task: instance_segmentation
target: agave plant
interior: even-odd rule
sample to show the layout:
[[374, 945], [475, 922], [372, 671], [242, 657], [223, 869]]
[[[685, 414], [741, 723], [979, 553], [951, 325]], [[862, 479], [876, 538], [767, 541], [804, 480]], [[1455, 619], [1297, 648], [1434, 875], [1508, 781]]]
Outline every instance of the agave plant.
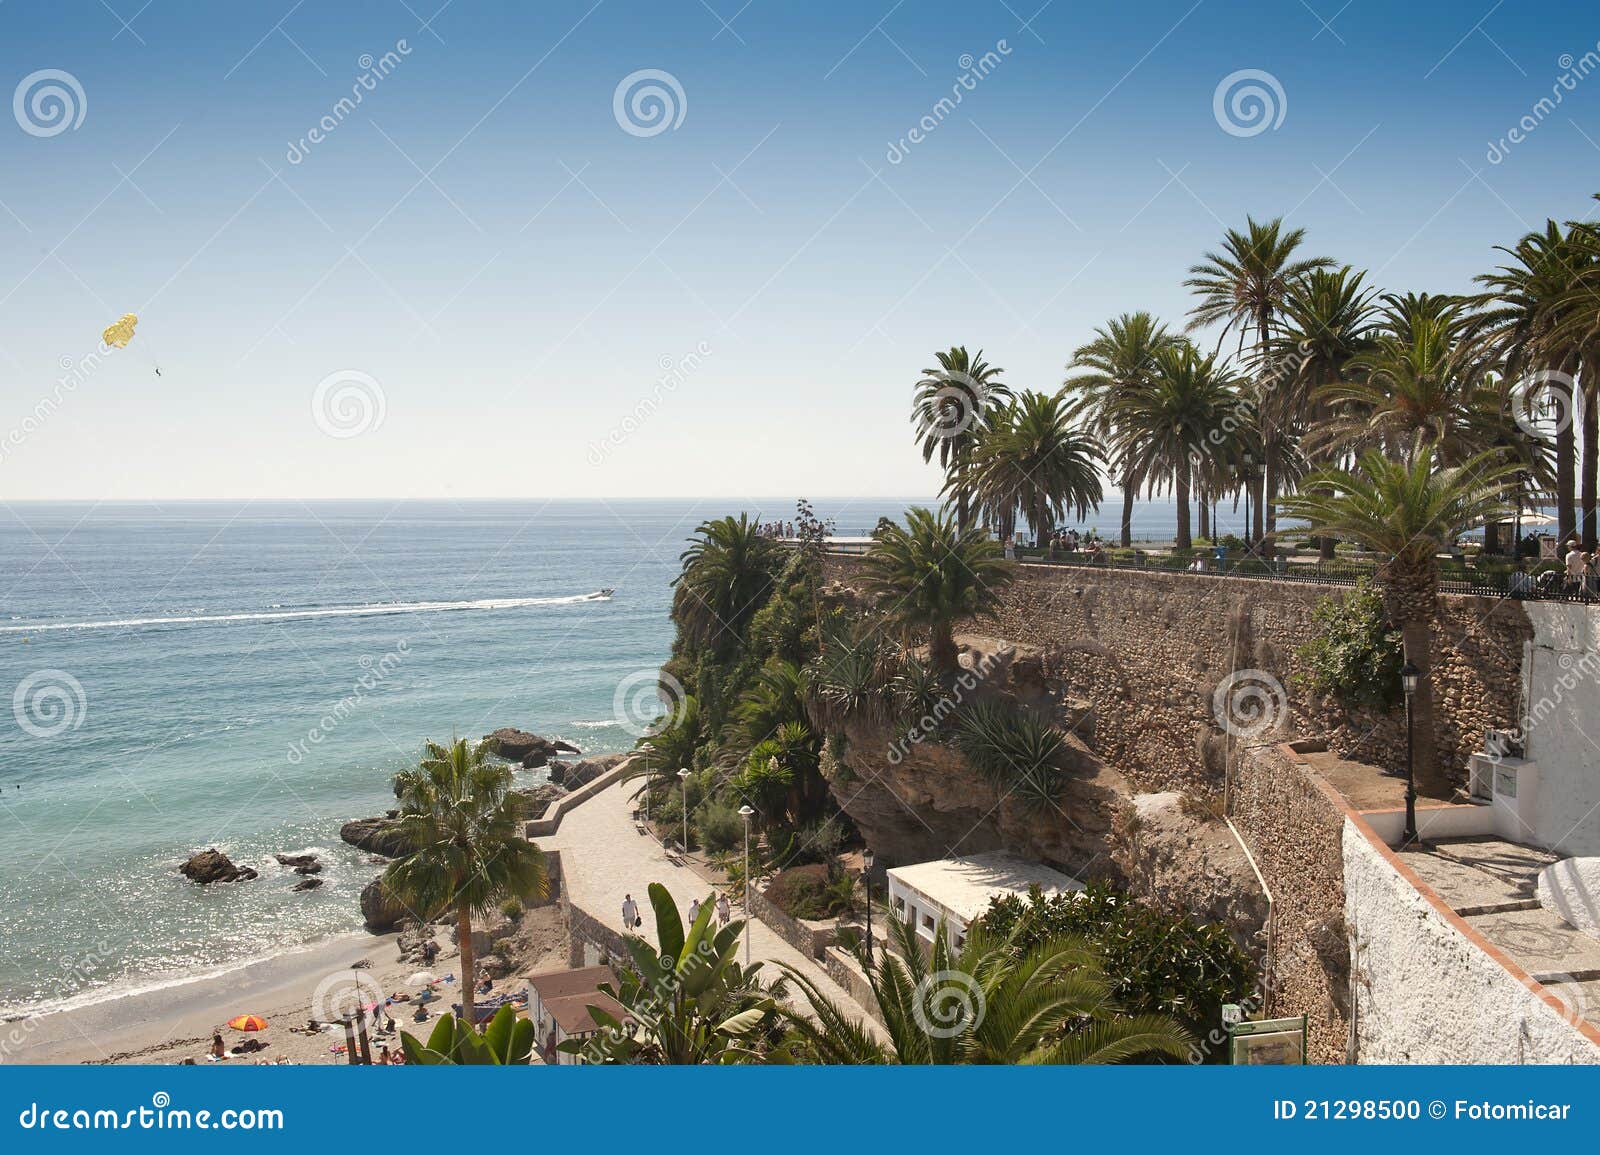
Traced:
[[963, 708], [957, 719], [955, 745], [980, 774], [1002, 793], [1013, 793], [1026, 805], [1040, 808], [1054, 806], [1064, 784], [1060, 762], [1066, 750], [1064, 734], [1029, 711], [1001, 702], [978, 702]]

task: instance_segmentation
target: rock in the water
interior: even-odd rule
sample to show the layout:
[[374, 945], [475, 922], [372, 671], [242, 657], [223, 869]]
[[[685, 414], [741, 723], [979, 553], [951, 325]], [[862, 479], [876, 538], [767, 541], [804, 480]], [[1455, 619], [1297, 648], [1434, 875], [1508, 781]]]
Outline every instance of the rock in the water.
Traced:
[[532, 788], [515, 790], [511, 792], [518, 800], [521, 817], [527, 821], [542, 818], [552, 804], [566, 795], [567, 791], [561, 786], [553, 782]]
[[216, 882], [230, 882], [238, 880], [250, 880], [258, 877], [257, 872], [251, 868], [237, 866], [224, 854], [214, 847], [195, 854], [178, 867], [179, 871], [196, 883], [204, 885]]
[[321, 873], [324, 867], [319, 863], [314, 861], [309, 863], [294, 866], [294, 873], [304, 876], [316, 875]]
[[559, 760], [551, 760], [548, 764], [547, 770], [550, 783], [560, 786], [566, 786], [566, 777], [575, 764]]
[[319, 860], [315, 854], [295, 855], [275, 854], [275, 859], [280, 865], [297, 868], [316, 865]]
[[410, 915], [409, 911], [387, 888], [379, 876], [361, 890], [360, 904], [366, 929], [374, 933], [385, 933], [392, 930]]
[[312, 890], [323, 886], [323, 879], [312, 877], [308, 877], [303, 879], [291, 889], [295, 892], [299, 892]]
[[484, 741], [493, 744], [494, 751], [506, 759], [520, 762], [524, 768], [536, 768], [546, 765], [549, 760], [560, 752], [581, 753], [576, 747], [560, 740], [552, 740], [518, 729], [505, 727], [485, 736]]
[[628, 758], [627, 754], [614, 754], [584, 759], [568, 767], [560, 783], [568, 790], [576, 790], [598, 778], [615, 767], [620, 762]]
[[345, 823], [341, 828], [340, 835], [342, 840], [361, 849], [390, 858], [401, 857], [410, 852], [410, 847], [401, 830], [399, 821], [391, 816], [360, 819]]

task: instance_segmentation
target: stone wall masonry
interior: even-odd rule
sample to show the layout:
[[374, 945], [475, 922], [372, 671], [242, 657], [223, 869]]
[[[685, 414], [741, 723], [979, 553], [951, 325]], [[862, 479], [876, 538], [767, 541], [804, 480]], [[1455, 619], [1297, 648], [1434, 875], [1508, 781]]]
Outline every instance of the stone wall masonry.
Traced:
[[1347, 1059], [1349, 1032], [1349, 951], [1344, 920], [1343, 811], [1314, 779], [1314, 774], [1285, 747], [1270, 745], [1242, 749], [1235, 769], [1230, 794], [1233, 823], [1248, 844], [1273, 900], [1261, 995], [1266, 1013], [1279, 1015], [1308, 1014], [1308, 1060], [1319, 1063], [1344, 1063]]
[[[1341, 756], [1398, 768], [1404, 759], [1404, 711], [1345, 710], [1337, 701], [1308, 692], [1296, 651], [1318, 633], [1312, 615], [1321, 599], [1342, 593], [1339, 587], [1194, 574], [1024, 564], [994, 618], [966, 624], [965, 630], [1040, 648], [1048, 674], [1068, 696], [1089, 700], [1094, 710], [1094, 750], [1144, 790], [1221, 789], [1224, 737], [1213, 712], [1213, 693], [1231, 674], [1261, 670], [1269, 691], [1274, 683], [1285, 688], [1276, 698], [1278, 725], [1257, 735], [1263, 741], [1316, 736]], [[1484, 730], [1514, 724], [1520, 712], [1522, 657], [1532, 628], [1520, 602], [1448, 594], [1433, 632], [1433, 671], [1440, 755], [1452, 774], [1464, 781], [1466, 758], [1481, 745]], [[860, 558], [829, 554], [827, 579], [852, 586], [860, 571]]]
[[797, 919], [785, 913], [760, 890], [752, 887], [750, 891], [750, 910], [753, 916], [766, 924], [793, 947], [809, 957], [822, 960], [826, 949], [835, 939], [834, 925], [830, 923]]

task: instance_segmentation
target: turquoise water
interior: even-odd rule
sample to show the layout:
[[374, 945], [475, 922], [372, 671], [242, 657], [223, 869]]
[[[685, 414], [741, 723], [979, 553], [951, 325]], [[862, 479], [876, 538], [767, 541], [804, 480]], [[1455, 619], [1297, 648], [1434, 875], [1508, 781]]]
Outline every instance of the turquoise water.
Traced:
[[[342, 822], [388, 808], [391, 775], [416, 760], [422, 744], [516, 725], [600, 754], [629, 748], [633, 725], [671, 641], [670, 590], [686, 540], [700, 520], [743, 509], [770, 519], [793, 517], [790, 500], [477, 503], [421, 502], [22, 504], [0, 513], [0, 1010], [0, 1015], [91, 999], [239, 964], [360, 928], [357, 894], [377, 870], [337, 838]], [[174, 871], [191, 852], [213, 845], [262, 874], [256, 881], [199, 889]], [[908, 503], [884, 498], [817, 502], [842, 535], [860, 535]], [[298, 895], [273, 853], [321, 853], [324, 887]], [[1169, 532], [1170, 506], [1139, 506], [1136, 532]], [[1115, 525], [1116, 508], [1094, 519], [1104, 533]]]
[[[573, 742], [587, 753], [626, 750], [634, 738], [616, 719], [618, 686], [647, 684], [670, 647], [670, 588], [686, 538], [701, 519], [743, 509], [792, 518], [792, 501], [755, 502], [327, 503], [32, 504], [9, 507], [0, 526], [0, 940], [0, 1012], [96, 997], [237, 964], [359, 928], [358, 891], [377, 871], [336, 836], [343, 821], [387, 809], [389, 777], [416, 760], [422, 743], [516, 726]], [[202, 889], [186, 883], [173, 868], [193, 851], [213, 845], [262, 873], [257, 881]], [[310, 849], [324, 856], [323, 888], [294, 894], [295, 877], [270, 856]], [[846, 533], [860, 533], [905, 503], [824, 503]], [[622, 705], [629, 721], [640, 707], [635, 692]]]

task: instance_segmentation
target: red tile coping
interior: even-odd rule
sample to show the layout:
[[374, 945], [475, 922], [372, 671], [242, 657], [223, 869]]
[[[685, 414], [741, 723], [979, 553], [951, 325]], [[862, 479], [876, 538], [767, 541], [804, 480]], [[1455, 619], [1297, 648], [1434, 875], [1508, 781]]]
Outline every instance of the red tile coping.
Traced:
[[1600, 1030], [1586, 1020], [1572, 1021], [1570, 1008], [1463, 919], [1378, 836], [1363, 814], [1393, 812], [1379, 810], [1364, 812], [1355, 810], [1341, 793], [1324, 780], [1288, 743], [1278, 743], [1278, 750], [1305, 773], [1309, 779], [1352, 824], [1369, 843], [1451, 926], [1551, 1008], [1596, 1046], [1600, 1046]]

